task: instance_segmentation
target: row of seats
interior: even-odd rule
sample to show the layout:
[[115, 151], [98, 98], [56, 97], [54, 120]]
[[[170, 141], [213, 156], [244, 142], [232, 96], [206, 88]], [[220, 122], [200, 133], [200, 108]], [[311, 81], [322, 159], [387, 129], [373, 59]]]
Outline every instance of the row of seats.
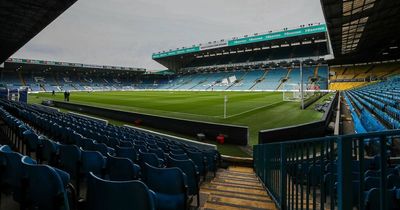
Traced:
[[[59, 116], [52, 118], [50, 114], [59, 115], [54, 113], [46, 113], [37, 109], [30, 105], [12, 104], [2, 101], [2, 104], [6, 106], [12, 111], [35, 125], [42, 132], [48, 134], [60, 141], [56, 142], [36, 134], [33, 130], [23, 132], [24, 138], [25, 149], [28, 154], [34, 153], [37, 157], [39, 162], [44, 163], [61, 168], [68, 172], [75, 181], [75, 186], [79, 192], [81, 181], [79, 178], [84, 174], [86, 179], [90, 180], [90, 172], [99, 179], [104, 178], [115, 181], [128, 181], [138, 179], [145, 181], [148, 174], [147, 172], [149, 167], [155, 167], [155, 169], [165, 169], [180, 168], [185, 176], [184, 181], [188, 187], [189, 193], [183, 193], [184, 196], [191, 195], [198, 195], [198, 187], [200, 171], [205, 179], [206, 172], [210, 169], [215, 171], [215, 161], [217, 157], [215, 151], [201, 151], [191, 147], [180, 147], [168, 140], [160, 140], [160, 147], [158, 147], [156, 142], [149, 139], [144, 136], [136, 136], [129, 141], [128, 139], [120, 140], [118, 144], [111, 147], [111, 141], [107, 141], [108, 145], [85, 137], [72, 130], [71, 127], [66, 128], [66, 133], [62, 126], [55, 123], [50, 127], [49, 119], [60, 124], [68, 122], [87, 127], [82, 130], [86, 133], [92, 133], [93, 137], [100, 137], [92, 132], [94, 128], [100, 129], [101, 125], [96, 125], [83, 119], [76, 119], [70, 116], [63, 116], [66, 118]], [[155, 189], [156, 199], [159, 203], [160, 209], [177, 209], [170, 206], [186, 204], [187, 199], [178, 199], [180, 202], [171, 202], [167, 195], [157, 196], [157, 189]], [[105, 134], [107, 130], [111, 130], [115, 131], [121, 129], [126, 131], [125, 129], [113, 127], [109, 128], [102, 126], [101, 131]], [[129, 174], [121, 172], [120, 166], [125, 168], [130, 168], [134, 170], [121, 170]], [[169, 153], [165, 153], [161, 146], [168, 150]], [[168, 198], [166, 202], [162, 202], [164, 197]], [[18, 147], [22, 144], [15, 142]], [[166, 166], [169, 168], [158, 168]], [[89, 164], [86, 160], [91, 160]], [[130, 133], [134, 133], [131, 129]], [[160, 193], [164, 192], [162, 189]]]
[[[156, 89], [195, 89], [206, 90], [210, 89], [221, 90], [247, 90], [251, 89], [256, 90], [276, 90], [281, 82], [282, 79], [287, 77], [288, 69], [284, 68], [277, 68], [266, 70], [259, 69], [253, 70], [241, 70], [229, 72], [227, 71], [202, 73], [178, 76], [167, 83], [162, 85], [152, 87]], [[311, 78], [315, 78], [314, 83], [320, 85], [320, 89], [327, 89], [327, 84], [328, 70], [327, 66], [314, 67], [304, 68], [304, 73], [305, 83], [311, 84]], [[287, 83], [296, 84], [300, 84], [300, 72], [299, 68], [291, 70]], [[224, 79], [229, 82], [226, 84], [220, 84]], [[233, 82], [228, 80], [232, 77], [237, 78]], [[318, 71], [314, 72], [317, 67]]]
[[390, 80], [378, 83], [361, 88], [354, 89], [346, 92], [345, 95], [350, 99], [350, 103], [354, 103], [360, 111], [366, 108], [366, 112], [370, 113], [375, 117], [370, 117], [371, 121], [378, 121], [376, 122], [382, 126], [378, 126], [378, 128], [370, 130], [366, 129], [367, 131], [371, 131], [391, 129], [400, 129], [400, 90], [399, 79], [395, 78]]
[[329, 85], [329, 89], [331, 90], [335, 90], [339, 91], [342, 90], [346, 90], [358, 87], [359, 87], [363, 86], [369, 83], [366, 82], [331, 82]]
[[128, 72], [107, 72], [101, 75], [97, 72], [86, 72], [84, 75], [77, 72], [60, 71], [54, 72], [27, 72], [21, 71], [17, 72], [13, 70], [6, 69], [2, 74], [1, 83], [6, 84], [11, 88], [16, 88], [24, 86], [29, 88], [32, 91], [45, 91], [49, 92], [53, 91], [74, 91], [78, 90], [82, 91], [97, 90], [124, 90], [128, 89], [130, 90], [135, 89], [133, 84], [137, 83], [137, 76]]
[[356, 66], [334, 67], [329, 68], [331, 73], [329, 88], [331, 90], [347, 90], [367, 85], [371, 81], [375, 81], [393, 76], [399, 74], [400, 74], [400, 67], [399, 63], [391, 63], [387, 64], [370, 65]]
[[[363, 160], [363, 168], [360, 168], [360, 161], [356, 160], [351, 161], [353, 194], [352, 195], [354, 207], [359, 207], [359, 200], [361, 195], [365, 202], [365, 208], [369, 210], [379, 209], [379, 189], [387, 189], [387, 201], [388, 209], [392, 210], [400, 208], [400, 198], [397, 193], [400, 193], [400, 165], [394, 164], [388, 162], [386, 172], [386, 187], [381, 187], [380, 182], [381, 178], [380, 165], [380, 156], [376, 156], [371, 158]], [[323, 161], [310, 159], [311, 160], [299, 160], [288, 161], [288, 174], [293, 181], [295, 185], [306, 185], [306, 194], [314, 195], [316, 191], [322, 192], [323, 199], [326, 203], [328, 201], [335, 202], [336, 188], [330, 188], [331, 185], [338, 182], [337, 165], [335, 159], [333, 162], [328, 160]], [[363, 194], [358, 194], [360, 187], [360, 178], [362, 179], [363, 189]]]

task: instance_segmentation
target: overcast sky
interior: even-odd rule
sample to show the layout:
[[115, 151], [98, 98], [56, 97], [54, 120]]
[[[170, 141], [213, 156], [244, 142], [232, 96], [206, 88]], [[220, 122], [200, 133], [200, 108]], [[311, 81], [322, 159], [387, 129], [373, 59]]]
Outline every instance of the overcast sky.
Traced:
[[303, 24], [319, 22], [324, 22], [320, 4], [320, 0], [78, 0], [77, 2], [11, 57], [83, 63], [92, 64], [143, 67], [151, 70], [166, 69], [151, 59], [152, 53], [205, 42], [271, 30], [281, 29], [285, 27], [293, 27]]

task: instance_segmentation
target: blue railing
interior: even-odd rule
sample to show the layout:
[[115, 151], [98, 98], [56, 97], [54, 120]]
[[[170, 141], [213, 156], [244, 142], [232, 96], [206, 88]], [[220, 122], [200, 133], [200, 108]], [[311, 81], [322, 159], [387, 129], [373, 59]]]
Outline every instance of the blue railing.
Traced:
[[258, 145], [254, 145], [254, 167], [258, 176], [277, 205], [281, 209], [330, 209], [349, 210], [355, 208], [362, 210], [367, 209], [400, 209], [399, 200], [396, 196], [400, 194], [400, 166], [396, 166], [393, 156], [398, 155], [394, 149], [393, 143], [400, 139], [400, 129], [390, 131], [320, 138]]

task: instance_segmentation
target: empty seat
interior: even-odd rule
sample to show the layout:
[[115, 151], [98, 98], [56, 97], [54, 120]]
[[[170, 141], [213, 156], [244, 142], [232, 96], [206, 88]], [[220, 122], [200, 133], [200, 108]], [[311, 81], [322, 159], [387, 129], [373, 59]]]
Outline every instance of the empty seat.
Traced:
[[60, 145], [59, 148], [59, 167], [69, 173], [70, 177], [75, 181], [74, 187], [75, 186], [77, 193], [79, 196], [80, 190], [80, 173], [81, 153], [81, 149], [74, 145]]
[[23, 169], [21, 160], [23, 156], [20, 154], [12, 151], [10, 147], [7, 145], [5, 145], [0, 147], [0, 156], [2, 168], [2, 172], [0, 182], [1, 185], [10, 189], [13, 194], [13, 196], [14, 200], [20, 203], [22, 202], [22, 196], [21, 198], [22, 193], [22, 189], [21, 180], [23, 176]]
[[[366, 210], [375, 210], [380, 209], [380, 190], [376, 188], [373, 188], [363, 194], [365, 194], [365, 204]], [[400, 209], [400, 206], [399, 201], [396, 197], [396, 189], [386, 190], [386, 209], [391, 210], [396, 210]]]
[[144, 179], [148, 187], [156, 193], [157, 205], [157, 209], [164, 210], [187, 209], [188, 205], [187, 188], [186, 180], [187, 178], [181, 169], [175, 167], [173, 168], [157, 168], [145, 163], [145, 171], [146, 171]]
[[116, 149], [116, 156], [120, 157], [124, 157], [129, 159], [133, 161], [135, 163], [137, 163], [139, 158], [138, 153], [133, 147], [122, 147], [116, 146], [115, 151]]
[[149, 150], [148, 148], [149, 153], [153, 153], [157, 155], [157, 157], [163, 160], [166, 160], [166, 157], [164, 151], [160, 148], [158, 148], [157, 146], [154, 148], [149, 147]]
[[140, 167], [132, 162], [131, 159], [118, 157], [108, 156], [107, 159], [107, 173], [110, 180], [115, 181], [124, 181], [135, 180], [139, 178], [140, 174]]
[[206, 178], [207, 168], [207, 163], [206, 159], [201, 152], [188, 150], [187, 153], [190, 159], [194, 162], [197, 167], [199, 171], [200, 175], [202, 175], [204, 179]]
[[114, 149], [113, 149], [109, 147], [104, 143], [95, 143], [92, 145], [92, 149], [93, 151], [97, 151], [99, 152], [103, 155], [106, 156], [108, 152], [109, 153], [114, 154]]
[[142, 152], [140, 149], [139, 152], [139, 162], [141, 167], [144, 167], [144, 163], [148, 163], [148, 164], [153, 166], [156, 167], [162, 167], [164, 165], [164, 161], [157, 156], [156, 154], [152, 153]]
[[178, 160], [188, 160], [189, 158], [187, 154], [186, 153], [182, 154], [178, 154], [170, 153], [169, 155], [170, 157], [175, 159]]
[[[67, 193], [63, 180], [57, 171], [49, 166], [45, 165], [37, 165], [28, 157], [24, 157], [22, 160], [26, 174], [27, 184], [26, 195], [26, 200], [29, 209], [53, 210], [62, 209], [69, 210], [69, 205]], [[64, 177], [69, 175], [64, 173]]]
[[43, 136], [38, 137], [41, 141], [43, 145], [42, 154], [39, 160], [40, 160], [40, 162], [46, 161], [49, 165], [56, 165], [56, 157], [58, 150], [58, 145], [57, 143], [50, 140]]
[[81, 153], [81, 168], [80, 172], [84, 174], [89, 174], [87, 173], [92, 172], [95, 174], [100, 175], [104, 175], [104, 172], [106, 164], [106, 160], [105, 158], [100, 152], [96, 151], [87, 151], [83, 150]]
[[98, 177], [92, 173], [89, 173], [87, 184], [87, 197], [86, 202], [85, 209], [90, 210], [133, 210], [131, 209], [140, 210], [155, 210], [155, 197], [154, 192], [151, 192], [145, 184], [141, 182], [136, 180], [132, 181], [112, 181], [104, 180]]
[[23, 136], [26, 143], [26, 147], [27, 153], [29, 156], [32, 152], [36, 152], [36, 156], [37, 154], [38, 148], [40, 147], [41, 143], [38, 137], [38, 135], [31, 130], [27, 130], [23, 132]]
[[219, 155], [217, 151], [211, 150], [206, 150], [208, 151], [203, 151], [203, 155], [206, 157], [207, 161], [207, 167], [208, 171], [212, 171], [214, 173], [214, 177], [216, 175], [217, 167], [217, 163], [219, 159]]
[[177, 167], [181, 169], [186, 175], [187, 176], [188, 192], [189, 195], [197, 195], [197, 206], [199, 206], [199, 173], [196, 166], [192, 160], [177, 160], [170, 157], [168, 161], [169, 167]]

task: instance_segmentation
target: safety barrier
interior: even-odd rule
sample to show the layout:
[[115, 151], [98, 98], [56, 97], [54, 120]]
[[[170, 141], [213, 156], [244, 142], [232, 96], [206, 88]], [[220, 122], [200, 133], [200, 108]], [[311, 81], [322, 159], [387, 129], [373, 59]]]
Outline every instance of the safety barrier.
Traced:
[[391, 152], [391, 144], [400, 138], [400, 129], [390, 131], [320, 138], [255, 145], [253, 154], [255, 171], [280, 209], [330, 209], [349, 210], [355, 207], [360, 210], [367, 209], [397, 209], [399, 204], [396, 192], [400, 192], [399, 173], [400, 166], [395, 167], [389, 155], [396, 155]]

